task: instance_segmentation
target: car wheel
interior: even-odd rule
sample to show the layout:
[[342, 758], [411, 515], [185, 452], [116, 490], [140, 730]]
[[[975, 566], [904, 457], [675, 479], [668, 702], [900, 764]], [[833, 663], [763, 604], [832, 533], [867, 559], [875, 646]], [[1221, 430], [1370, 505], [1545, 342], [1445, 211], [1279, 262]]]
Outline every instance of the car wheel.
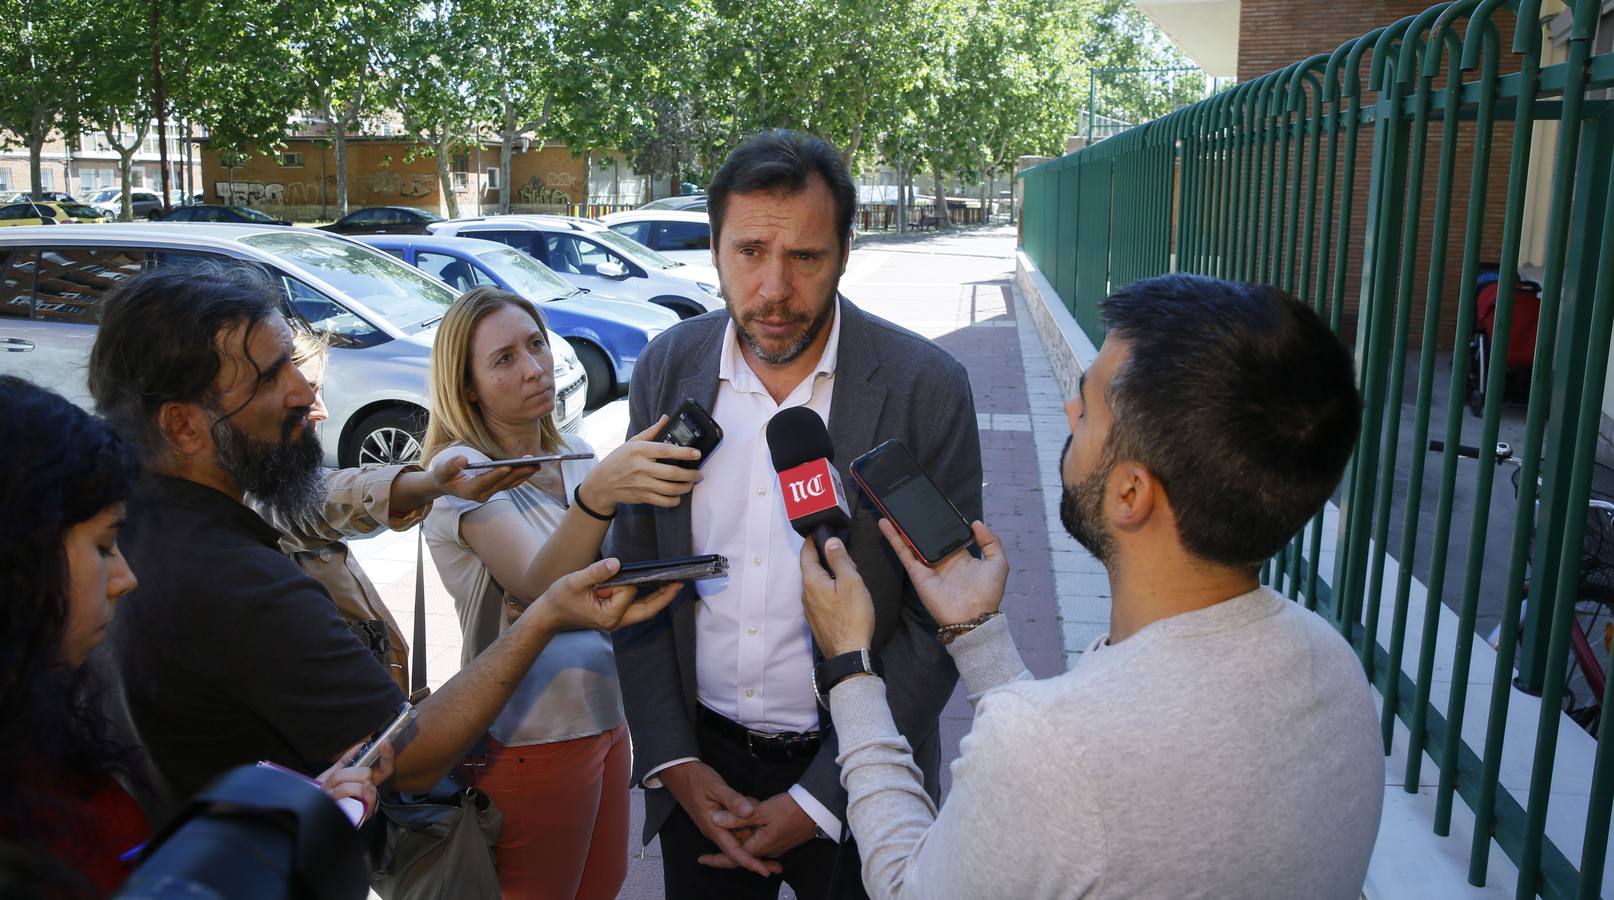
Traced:
[[587, 395], [585, 408], [593, 409], [609, 401], [614, 393], [615, 384], [611, 365], [603, 351], [593, 345], [576, 340], [573, 344], [574, 351], [585, 371], [587, 380]]
[[148, 211], [146, 218], [151, 221], [156, 221], [160, 219], [162, 214], [160, 208]]
[[350, 433], [339, 456], [339, 462], [344, 467], [364, 467], [398, 465], [419, 462], [426, 423], [426, 412], [413, 407], [392, 407], [379, 410], [365, 417]]

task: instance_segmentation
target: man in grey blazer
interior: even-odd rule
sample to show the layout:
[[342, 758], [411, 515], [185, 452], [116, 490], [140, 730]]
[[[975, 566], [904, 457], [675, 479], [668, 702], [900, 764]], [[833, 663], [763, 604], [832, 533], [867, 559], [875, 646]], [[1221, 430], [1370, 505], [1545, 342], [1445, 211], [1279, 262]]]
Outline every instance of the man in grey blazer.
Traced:
[[[780, 409], [806, 405], [826, 419], [837, 467], [850, 487], [849, 462], [886, 439], [900, 440], [969, 520], [981, 515], [981, 461], [972, 395], [965, 369], [932, 341], [864, 312], [836, 292], [849, 255], [856, 191], [837, 150], [816, 137], [781, 131], [757, 134], [735, 150], [708, 188], [714, 253], [727, 309], [684, 321], [653, 341], [639, 361], [630, 391], [630, 434], [644, 430], [690, 397], [712, 413], [726, 435], [702, 469], [702, 482], [678, 505], [619, 507], [607, 551], [628, 561], [722, 552], [731, 562], [730, 576], [689, 585], [671, 608], [653, 620], [615, 635], [617, 661], [634, 749], [634, 780], [646, 788], [645, 842], [660, 834], [668, 898], [775, 898], [783, 880], [802, 898], [863, 897], [856, 849], [843, 827], [846, 799], [836, 761], [839, 746], [813, 696], [811, 635], [801, 608], [800, 539], [788, 525], [764, 436], [767, 419]], [[848, 546], [877, 607], [874, 648], [882, 665], [896, 722], [912, 746], [932, 799], [939, 795], [939, 715], [958, 677], [901, 566], [879, 535], [877, 510], [853, 488]]]

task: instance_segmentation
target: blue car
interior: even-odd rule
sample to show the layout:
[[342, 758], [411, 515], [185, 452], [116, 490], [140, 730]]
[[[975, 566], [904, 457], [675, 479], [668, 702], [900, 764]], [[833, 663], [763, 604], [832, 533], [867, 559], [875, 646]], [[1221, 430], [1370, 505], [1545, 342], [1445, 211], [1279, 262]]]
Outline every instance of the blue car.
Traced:
[[588, 408], [594, 408], [608, 400], [629, 383], [637, 359], [649, 341], [680, 320], [677, 314], [661, 306], [600, 296], [572, 286], [529, 255], [501, 243], [476, 239], [425, 235], [362, 235], [353, 238], [385, 252], [436, 277], [459, 291], [490, 284], [519, 294], [539, 305], [549, 325], [572, 345], [588, 376]]

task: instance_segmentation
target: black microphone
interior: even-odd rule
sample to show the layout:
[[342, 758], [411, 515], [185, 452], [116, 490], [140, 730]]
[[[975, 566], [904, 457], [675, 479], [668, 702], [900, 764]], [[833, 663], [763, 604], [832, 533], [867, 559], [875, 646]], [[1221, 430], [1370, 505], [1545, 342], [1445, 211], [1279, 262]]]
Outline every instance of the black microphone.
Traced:
[[803, 406], [782, 410], [768, 422], [766, 435], [774, 467], [779, 474], [780, 488], [791, 525], [800, 535], [812, 537], [816, 542], [822, 560], [824, 543], [835, 533], [850, 526], [850, 510], [838, 471], [830, 461], [833, 454], [833, 446], [823, 420], [810, 408]]

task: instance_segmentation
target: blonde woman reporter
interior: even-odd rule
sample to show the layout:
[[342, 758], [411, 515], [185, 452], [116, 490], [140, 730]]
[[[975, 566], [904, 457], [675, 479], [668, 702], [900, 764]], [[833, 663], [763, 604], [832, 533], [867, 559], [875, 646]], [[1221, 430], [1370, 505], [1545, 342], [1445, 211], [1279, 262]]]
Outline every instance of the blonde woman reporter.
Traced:
[[[614, 898], [626, 875], [630, 752], [610, 638], [601, 631], [578, 631], [559, 635], [546, 647], [489, 730], [487, 761], [474, 778], [505, 816], [496, 855], [504, 898]], [[506, 619], [542, 593], [556, 577], [595, 560], [610, 521], [621, 502], [674, 507], [699, 477], [695, 472], [657, 460], [698, 458], [698, 452], [650, 441], [665, 419], [604, 458], [545, 464], [529, 479], [480, 503], [452, 497], [437, 500], [426, 520], [426, 539], [446, 587], [454, 597], [464, 634], [463, 660], [468, 661], [497, 637]], [[549, 332], [534, 305], [517, 295], [489, 287], [465, 293], [446, 313], [434, 343], [431, 377], [432, 412], [423, 458], [428, 465], [442, 453], [464, 454], [476, 462], [551, 453], [591, 453], [586, 441], [561, 434], [554, 423], [555, 389]]]

